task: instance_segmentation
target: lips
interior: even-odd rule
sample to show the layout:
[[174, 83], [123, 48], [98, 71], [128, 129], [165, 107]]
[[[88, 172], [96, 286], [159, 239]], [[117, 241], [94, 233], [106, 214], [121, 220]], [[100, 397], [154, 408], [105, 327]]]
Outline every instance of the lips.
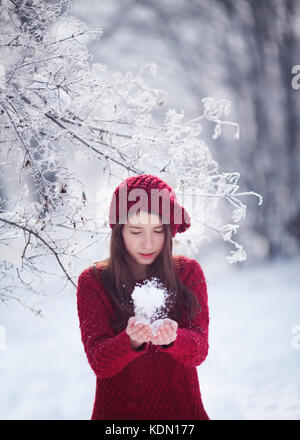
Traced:
[[144, 254], [140, 253], [141, 256], [147, 258], [152, 257], [150, 256], [154, 255], [154, 253], [148, 254]]

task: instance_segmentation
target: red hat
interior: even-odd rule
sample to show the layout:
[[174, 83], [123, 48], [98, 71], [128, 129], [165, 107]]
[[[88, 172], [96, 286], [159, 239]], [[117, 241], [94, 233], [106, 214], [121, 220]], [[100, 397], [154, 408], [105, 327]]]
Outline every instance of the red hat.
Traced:
[[134, 175], [126, 179], [115, 189], [110, 205], [109, 212], [109, 221], [111, 229], [116, 223], [126, 223], [128, 215], [141, 210], [148, 212], [155, 213], [161, 216], [163, 223], [170, 223], [172, 236], [173, 238], [177, 232], [181, 233], [188, 229], [191, 225], [190, 217], [185, 209], [179, 205], [177, 198], [172, 188], [162, 180], [156, 176], [150, 174]]

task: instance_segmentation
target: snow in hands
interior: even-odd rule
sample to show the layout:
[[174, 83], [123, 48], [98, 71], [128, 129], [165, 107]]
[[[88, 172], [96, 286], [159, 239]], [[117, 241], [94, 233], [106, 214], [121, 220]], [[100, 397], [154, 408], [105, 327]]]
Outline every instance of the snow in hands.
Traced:
[[137, 322], [140, 322], [149, 324], [152, 330], [154, 337], [156, 333], [159, 327], [166, 319], [165, 311], [164, 310], [166, 306], [166, 301], [170, 294], [170, 293], [159, 281], [156, 277], [153, 277], [143, 283], [137, 283], [131, 295], [133, 300], [135, 316], [139, 316]]

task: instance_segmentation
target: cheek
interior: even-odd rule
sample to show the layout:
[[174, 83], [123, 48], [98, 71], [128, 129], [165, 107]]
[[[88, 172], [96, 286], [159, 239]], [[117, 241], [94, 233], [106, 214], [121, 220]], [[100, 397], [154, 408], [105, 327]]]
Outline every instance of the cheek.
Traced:
[[137, 248], [138, 244], [138, 240], [137, 239], [134, 235], [130, 234], [128, 234], [123, 237], [124, 238], [124, 242], [125, 246], [126, 247], [128, 251], [133, 251]]
[[164, 234], [157, 234], [158, 237], [157, 238], [156, 243], [157, 247], [161, 250], [164, 244], [165, 237]]

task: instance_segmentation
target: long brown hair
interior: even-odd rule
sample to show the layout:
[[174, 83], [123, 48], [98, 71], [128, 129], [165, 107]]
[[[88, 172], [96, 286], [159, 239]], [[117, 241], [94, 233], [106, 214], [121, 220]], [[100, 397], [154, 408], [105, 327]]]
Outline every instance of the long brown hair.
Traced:
[[[116, 334], [126, 328], [129, 317], [134, 316], [134, 307], [131, 295], [136, 283], [131, 270], [129, 261], [129, 255], [123, 242], [122, 231], [124, 224], [116, 224], [112, 229], [110, 245], [110, 257], [103, 261], [94, 263], [95, 274], [99, 281], [104, 284], [114, 306], [116, 313], [111, 324]], [[196, 296], [187, 286], [183, 284], [179, 272], [179, 259], [172, 255], [172, 238], [170, 224], [163, 224], [165, 236], [164, 244], [162, 250], [153, 263], [146, 266], [147, 278], [155, 277], [172, 293], [166, 303], [166, 312], [168, 317], [177, 321], [183, 320], [187, 319], [188, 325], [201, 307]]]

